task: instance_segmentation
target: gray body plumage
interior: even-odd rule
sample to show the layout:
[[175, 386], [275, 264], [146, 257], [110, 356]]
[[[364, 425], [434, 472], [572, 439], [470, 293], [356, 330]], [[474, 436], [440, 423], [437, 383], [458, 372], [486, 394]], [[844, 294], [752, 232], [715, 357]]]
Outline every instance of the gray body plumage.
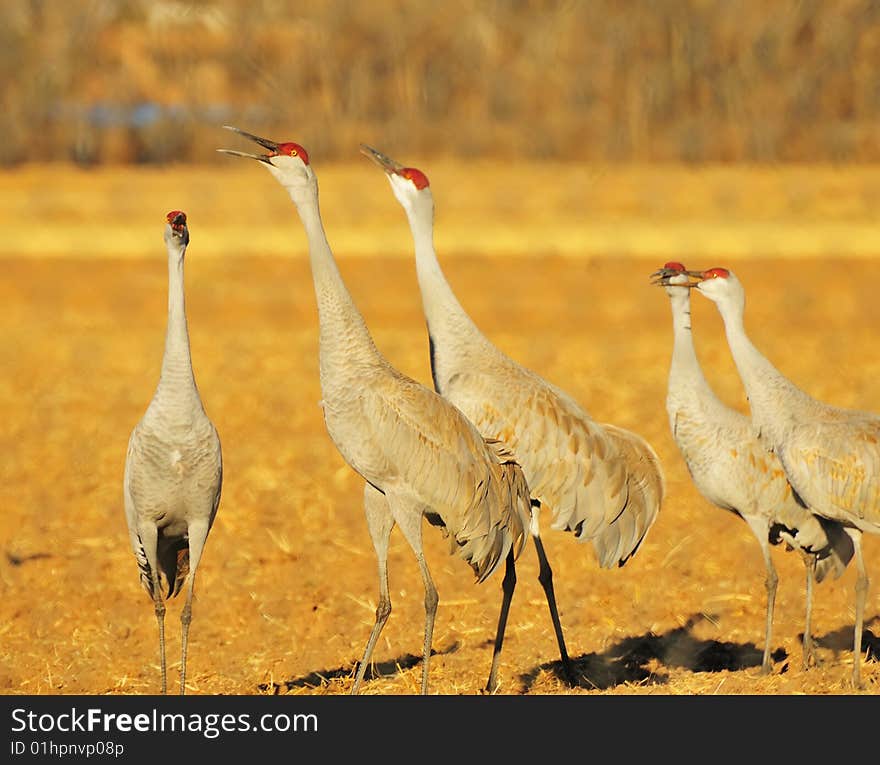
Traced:
[[552, 587], [552, 572], [540, 539], [539, 512], [545, 506], [552, 515], [552, 527], [569, 532], [580, 542], [591, 542], [601, 568], [623, 566], [637, 550], [656, 519], [665, 491], [663, 472], [657, 454], [647, 441], [637, 434], [617, 426], [596, 422], [572, 396], [508, 357], [483, 334], [463, 308], [443, 274], [433, 246], [434, 203], [431, 190], [422, 172], [406, 168], [365, 145], [362, 151], [384, 168], [394, 193], [406, 212], [414, 243], [417, 276], [429, 335], [432, 374], [436, 390], [462, 411], [484, 436], [505, 442], [523, 468], [533, 501], [533, 515], [530, 529], [540, 562], [539, 578], [545, 590], [565, 671], [571, 681], [571, 672]]
[[178, 593], [189, 568], [188, 533], [192, 524], [212, 526], [218, 508], [221, 490], [222, 464], [220, 441], [215, 428], [196, 401], [186, 402], [173, 393], [163, 396], [158, 395], [133, 431], [128, 444], [124, 483], [126, 515], [133, 548], [140, 567], [142, 584], [152, 598], [153, 592], [151, 571], [138, 530], [143, 525], [155, 526], [158, 536], [158, 556], [161, 592], [166, 599]]
[[520, 548], [529, 508], [507, 503], [509, 479], [522, 480], [503, 468], [507, 465], [461, 412], [430, 389], [396, 370], [378, 350], [344, 283], [327, 242], [319, 214], [317, 180], [312, 173], [307, 185], [290, 192], [306, 230], [319, 317], [319, 365], [323, 415], [329, 436], [347, 463], [393, 504], [398, 503], [419, 518], [426, 514], [436, 515], [458, 544], [459, 554], [467, 560], [480, 580], [488, 576], [513, 547]]
[[668, 381], [666, 405], [672, 435], [697, 489], [710, 502], [743, 518], [759, 542], [767, 571], [767, 611], [762, 669], [769, 672], [773, 613], [778, 578], [768, 547], [783, 542], [803, 555], [807, 576], [807, 596], [804, 638], [804, 666], [808, 664], [813, 653], [810, 633], [812, 580], [821, 581], [829, 574], [840, 577], [853, 555], [853, 545], [841, 525], [814, 514], [796, 499], [779, 461], [759, 439], [750, 418], [721, 402], [710, 386], [697, 359], [692, 334], [689, 289], [670, 285], [689, 282], [686, 275], [669, 278], [666, 291], [670, 298], [673, 320], [673, 349]]
[[158, 386], [145, 413], [130, 435], [124, 469], [124, 508], [132, 548], [138, 564], [142, 584], [154, 602], [159, 621], [163, 693], [165, 688], [164, 625], [164, 600], [180, 592], [188, 582], [187, 600], [181, 616], [184, 628], [181, 692], [184, 693], [186, 648], [194, 578], [206, 539], [215, 518], [220, 500], [222, 480], [222, 461], [220, 441], [216, 429], [205, 412], [193, 375], [184, 299], [184, 256], [189, 239], [185, 223], [181, 234], [168, 225], [165, 233], [169, 262], [169, 302], [165, 349]]
[[856, 615], [854, 637], [853, 686], [861, 686], [861, 644], [864, 608], [869, 582], [861, 550], [862, 532], [880, 533], [880, 417], [873, 413], [834, 407], [814, 399], [781, 374], [750, 340], [744, 329], [745, 291], [736, 275], [724, 269], [715, 269], [706, 273], [695, 289], [715, 303], [723, 320], [729, 348], [748, 397], [752, 423], [761, 442], [778, 457], [788, 481], [803, 503], [814, 513], [840, 524], [852, 541], [858, 573], [856, 585]]
[[428, 186], [413, 195], [399, 176], [389, 175], [393, 190], [406, 211], [414, 239], [417, 275], [430, 338], [433, 376], [437, 390], [465, 413], [484, 435], [506, 442], [522, 466], [533, 498], [553, 514], [553, 527], [571, 532], [581, 541], [592, 541], [600, 567], [623, 565], [634, 553], [656, 519], [664, 492], [664, 478], [657, 453], [640, 435], [616, 426], [597, 422], [572, 396], [507, 356], [485, 336], [462, 307], [442, 272], [433, 244], [433, 198]]
[[[306, 232], [319, 321], [319, 364], [323, 414], [328, 434], [344, 460], [365, 479], [364, 508], [379, 567], [379, 600], [377, 616], [350, 692], [358, 693], [378, 637], [391, 611], [387, 571], [389, 535], [397, 524], [416, 556], [425, 588], [425, 625], [423, 650], [422, 693], [427, 693], [429, 657], [438, 597], [424, 557], [422, 538], [423, 519], [442, 528], [449, 537], [452, 550], [470, 565], [478, 581], [484, 581], [505, 559], [510, 567], [522, 548], [530, 513], [528, 488], [522, 470], [502, 445], [483, 438], [477, 428], [455, 407], [432, 390], [399, 372], [379, 352], [341, 277], [321, 222], [317, 179], [302, 148], [292, 144], [282, 145], [241, 133], [271, 150], [268, 156], [245, 155], [260, 160], [290, 195]], [[496, 649], [490, 676], [494, 680], [498, 653]]]

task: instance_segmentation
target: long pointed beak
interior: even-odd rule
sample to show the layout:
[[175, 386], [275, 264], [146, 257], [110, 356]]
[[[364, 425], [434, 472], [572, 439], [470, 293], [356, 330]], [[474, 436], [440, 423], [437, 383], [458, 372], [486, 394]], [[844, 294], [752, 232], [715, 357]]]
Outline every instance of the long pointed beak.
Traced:
[[379, 166], [387, 173], [392, 173], [397, 174], [404, 169], [404, 166], [377, 150], [361, 142], [360, 147], [360, 152]]
[[[687, 270], [683, 271], [669, 268], [661, 268], [654, 272], [650, 275], [651, 283], [657, 286], [678, 286], [690, 288], [698, 286], [701, 281], [701, 272]], [[691, 282], [670, 284], [669, 280], [671, 277], [680, 275], [684, 274], [689, 277], [698, 279]]]
[[268, 150], [269, 154], [265, 155], [261, 155], [221, 148], [216, 151], [234, 156], [249, 158], [264, 162], [269, 164], [269, 158], [278, 154], [278, 144], [268, 139], [263, 138], [247, 132], [233, 126], [224, 125], [223, 128], [234, 132], [258, 144]]

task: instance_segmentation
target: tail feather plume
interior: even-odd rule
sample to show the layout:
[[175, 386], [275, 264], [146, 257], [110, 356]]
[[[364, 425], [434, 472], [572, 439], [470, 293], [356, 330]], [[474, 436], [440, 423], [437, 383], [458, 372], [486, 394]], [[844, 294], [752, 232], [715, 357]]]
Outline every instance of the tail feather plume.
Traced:
[[[162, 599], [170, 599], [179, 593], [189, 572], [189, 550], [187, 538], [178, 538], [169, 542], [160, 537], [157, 551], [159, 595]], [[141, 540], [138, 536], [138, 548], [134, 551], [139, 570], [141, 584], [149, 595], [154, 598], [152, 571]]]
[[519, 556], [524, 544], [529, 523], [531, 502], [527, 483], [522, 470], [508, 446], [502, 442], [494, 439], [483, 439], [498, 462], [493, 471], [493, 480], [487, 488], [485, 503], [489, 516], [489, 523], [484, 532], [469, 538], [460, 546], [459, 553], [473, 568], [478, 582], [482, 582], [491, 575], [512, 548], [515, 559]]
[[615, 442], [626, 465], [627, 482], [624, 505], [617, 517], [592, 539], [599, 564], [602, 568], [622, 566], [635, 554], [657, 517], [665, 492], [665, 480], [659, 458], [651, 446], [641, 437], [631, 432], [610, 424], [602, 425]]

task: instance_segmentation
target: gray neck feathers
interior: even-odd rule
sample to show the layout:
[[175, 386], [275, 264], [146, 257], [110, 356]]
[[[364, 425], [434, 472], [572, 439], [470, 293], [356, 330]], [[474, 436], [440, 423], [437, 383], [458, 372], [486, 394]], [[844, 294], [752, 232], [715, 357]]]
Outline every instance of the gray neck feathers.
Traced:
[[405, 207], [414, 242], [417, 276], [429, 332], [435, 346], [440, 349], [455, 347], [464, 352], [475, 345], [483, 351], [493, 347], [480, 331], [459, 302], [445, 277], [436, 255], [433, 240], [433, 201], [429, 194], [416, 199], [413, 205]]
[[686, 287], [682, 288], [670, 297], [673, 320], [673, 348], [669, 379], [670, 395], [680, 391], [689, 396], [696, 393], [702, 396], [710, 396], [714, 398], [714, 394], [706, 380], [696, 355], [691, 324], [690, 302]]
[[290, 192], [304, 226], [307, 238], [319, 319], [319, 347], [322, 379], [332, 366], [337, 373], [355, 373], [357, 364], [374, 364], [380, 357], [367, 328], [345, 285], [327, 240], [320, 216], [316, 181], [308, 194]]
[[176, 391], [195, 391], [195, 382], [192, 367], [185, 306], [184, 287], [184, 262], [185, 248], [169, 242], [168, 249], [169, 289], [168, 294], [168, 316], [165, 347], [159, 385], [160, 390], [166, 386]]
[[744, 310], [742, 305], [724, 301], [718, 305], [724, 324], [729, 347], [749, 400], [752, 419], [761, 432], [773, 438], [779, 438], [786, 422], [797, 418], [812, 408], [812, 399], [781, 374], [763, 354], [752, 344], [745, 331], [743, 321]]

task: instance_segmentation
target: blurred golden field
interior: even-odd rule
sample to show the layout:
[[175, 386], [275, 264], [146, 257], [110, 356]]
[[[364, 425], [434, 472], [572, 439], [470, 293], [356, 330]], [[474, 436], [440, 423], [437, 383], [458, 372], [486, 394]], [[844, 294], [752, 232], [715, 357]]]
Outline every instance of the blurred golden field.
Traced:
[[874, 0], [656, 0], [621, 3], [614, 0], [449, 0], [440, 4], [426, 0], [130, 0], [52, 3], [41, 0], [6, 0], [0, 7], [0, 72], [5, 74], [4, 110], [0, 111], [0, 165], [11, 166], [34, 160], [68, 160], [86, 166], [120, 163], [210, 162], [216, 123], [245, 119], [255, 132], [269, 133], [294, 124], [323, 156], [345, 161], [351, 144], [377, 131], [409, 152], [445, 156], [639, 162], [880, 161], [878, 67], [880, 63], [880, 13]]
[[[165, 342], [167, 264], [161, 229], [168, 209], [186, 210], [192, 238], [186, 259], [187, 310], [196, 380], [223, 443], [225, 477], [220, 510], [198, 574], [188, 669], [189, 692], [198, 694], [347, 693], [372, 624], [377, 592], [375, 561], [361, 507], [362, 480], [347, 467], [327, 437], [319, 407], [316, 315], [304, 235], [290, 200], [261, 167], [231, 160], [228, 167], [74, 170], [61, 166], [30, 166], [0, 174], [0, 355], [0, 442], [3, 448], [0, 527], [0, 694], [156, 693], [159, 681], [156, 625], [151, 604], [140, 587], [122, 512], [122, 470], [128, 434], [151, 400]], [[779, 576], [772, 676], [758, 676], [763, 635], [764, 571], [757, 543], [744, 523], [698, 496], [670, 437], [664, 405], [672, 325], [665, 293], [649, 284], [649, 273], [672, 257], [692, 268], [725, 265], [735, 269], [748, 289], [747, 325], [754, 340], [782, 371], [819, 399], [880, 412], [880, 300], [879, 168], [611, 166], [434, 161], [398, 157], [428, 172], [437, 202], [437, 247], [449, 279], [471, 316], [504, 351], [574, 395], [595, 418], [635, 430], [652, 442], [663, 462], [669, 490], [658, 519], [636, 556], [621, 570], [598, 570], [591, 548], [543, 525], [564, 629], [581, 681], [574, 691], [564, 685], [532, 547], [524, 549], [501, 665], [502, 694], [849, 694], [855, 570], [815, 588], [814, 625], [822, 665], [805, 673], [801, 668], [804, 575], [799, 557], [774, 547]], [[346, 280], [381, 350], [401, 370], [430, 386], [427, 341], [405, 217], [380, 172], [366, 161], [329, 165], [314, 157], [328, 236]], [[425, 529], [426, 553], [440, 596], [430, 680], [432, 694], [474, 694], [485, 685], [500, 597], [500, 574], [479, 586], [436, 529]], [[393, 611], [374, 655], [377, 674], [363, 693], [418, 693], [424, 593], [413, 556], [397, 531], [389, 557]], [[707, 377], [725, 401], [747, 411], [715, 307], [694, 295], [694, 334]], [[864, 692], [880, 690], [880, 539], [865, 534], [865, 556], [873, 582], [866, 611]], [[180, 599], [168, 608], [169, 686], [176, 687]]]

